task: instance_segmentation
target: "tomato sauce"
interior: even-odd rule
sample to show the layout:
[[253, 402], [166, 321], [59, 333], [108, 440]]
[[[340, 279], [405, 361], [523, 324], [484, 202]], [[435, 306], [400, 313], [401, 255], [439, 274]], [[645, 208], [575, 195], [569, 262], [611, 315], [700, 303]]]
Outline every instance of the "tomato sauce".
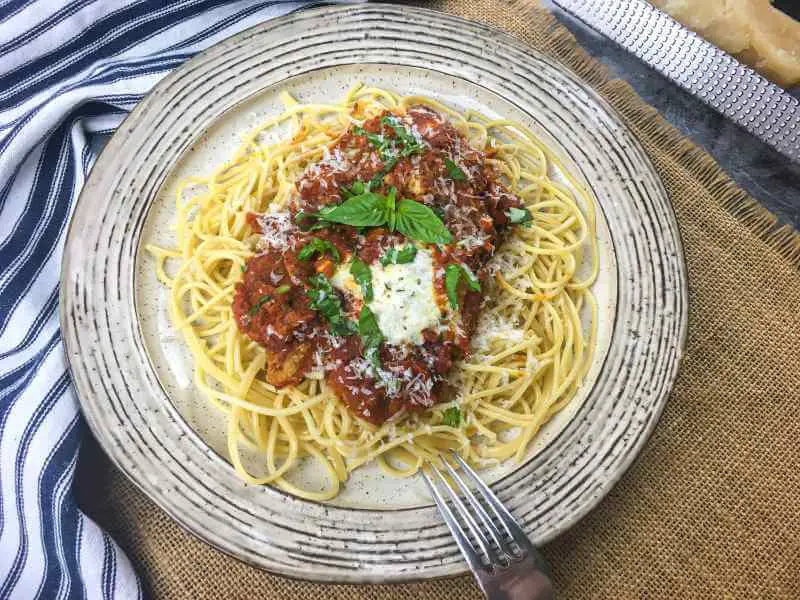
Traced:
[[[470, 339], [476, 327], [482, 296], [461, 281], [456, 291], [459, 306], [453, 321], [422, 332], [423, 343], [396, 345], [382, 343], [378, 351], [379, 369], [370, 359], [355, 325], [363, 301], [331, 287], [320, 288], [319, 274], [330, 280], [338, 266], [355, 257], [372, 266], [389, 250], [412, 242], [399, 233], [382, 227], [358, 228], [334, 223], [312, 231], [300, 213], [312, 213], [343, 202], [343, 193], [357, 182], [372, 182], [369, 191], [385, 195], [394, 187], [398, 198], [411, 198], [429, 207], [440, 217], [454, 239], [449, 245], [428, 245], [434, 264], [434, 290], [443, 315], [449, 313], [444, 269], [450, 264], [464, 264], [483, 282], [487, 263], [509, 228], [508, 210], [523, 207], [521, 200], [507, 190], [488, 161], [489, 153], [471, 148], [466, 138], [435, 111], [422, 106], [410, 108], [404, 116], [387, 113], [365, 121], [362, 131], [352, 127], [327, 149], [324, 160], [308, 168], [297, 182], [288, 213], [249, 214], [248, 223], [261, 240], [257, 254], [248, 260], [241, 282], [237, 284], [232, 309], [240, 330], [267, 350], [266, 380], [277, 388], [300, 383], [311, 370], [320, 370], [335, 394], [358, 416], [378, 425], [401, 411], [420, 411], [450, 397], [446, 378], [454, 362], [468, 355]], [[338, 314], [352, 322], [336, 334], [331, 318]], [[396, 150], [395, 157], [386, 156], [367, 134]], [[401, 157], [397, 151], [411, 145], [415, 150]], [[309, 244], [322, 250], [309, 253]]]

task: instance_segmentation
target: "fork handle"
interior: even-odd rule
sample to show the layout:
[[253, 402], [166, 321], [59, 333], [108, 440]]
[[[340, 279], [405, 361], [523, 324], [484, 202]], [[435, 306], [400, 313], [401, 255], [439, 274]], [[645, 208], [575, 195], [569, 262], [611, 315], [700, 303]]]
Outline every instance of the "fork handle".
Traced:
[[554, 596], [554, 592], [552, 583], [548, 577], [542, 572], [537, 570], [532, 573], [527, 574], [521, 577], [511, 577], [497, 582], [496, 586], [492, 586], [486, 595], [488, 600], [553, 600]]
[[535, 548], [530, 547], [527, 556], [518, 563], [514, 563], [511, 568], [494, 570], [491, 574], [484, 572], [477, 576], [478, 582], [488, 600], [553, 600], [555, 595], [547, 564]]

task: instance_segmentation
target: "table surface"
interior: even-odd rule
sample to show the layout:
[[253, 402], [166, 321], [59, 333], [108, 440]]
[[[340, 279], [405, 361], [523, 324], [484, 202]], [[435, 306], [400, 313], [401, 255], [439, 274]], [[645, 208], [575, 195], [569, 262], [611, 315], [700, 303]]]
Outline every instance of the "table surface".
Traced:
[[[609, 67], [619, 77], [627, 81], [647, 103], [653, 106], [674, 126], [706, 150], [739, 185], [760, 201], [784, 223], [789, 223], [800, 229], [800, 164], [792, 162], [670, 81], [609, 39], [599, 34], [555, 5], [549, 0], [542, 0], [542, 4], [554, 13], [557, 19], [571, 31], [581, 45], [594, 57]], [[793, 94], [800, 97], [797, 87]]]

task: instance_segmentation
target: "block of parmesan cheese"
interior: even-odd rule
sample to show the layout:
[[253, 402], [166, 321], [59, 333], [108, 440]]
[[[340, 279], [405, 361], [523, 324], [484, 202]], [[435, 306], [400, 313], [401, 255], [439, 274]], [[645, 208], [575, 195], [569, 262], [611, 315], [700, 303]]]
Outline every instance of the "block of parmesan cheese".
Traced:
[[771, 80], [787, 88], [800, 84], [800, 23], [771, 5], [770, 0], [651, 0], [653, 4], [708, 40], [752, 67]]

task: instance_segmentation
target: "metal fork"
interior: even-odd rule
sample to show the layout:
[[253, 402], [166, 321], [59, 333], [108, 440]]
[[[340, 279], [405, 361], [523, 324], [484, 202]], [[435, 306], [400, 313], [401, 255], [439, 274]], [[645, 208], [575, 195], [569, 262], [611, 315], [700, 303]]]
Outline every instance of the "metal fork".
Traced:
[[[481, 500], [469, 488], [462, 477], [447, 461], [443, 461], [447, 472], [460, 490], [456, 491], [433, 462], [422, 473], [439, 510], [470, 568], [479, 586], [489, 600], [553, 600], [553, 588], [545, 561], [533, 546], [516, 521], [487, 485], [482, 482], [475, 471], [459, 456], [454, 453], [454, 459], [477, 488]], [[440, 490], [440, 483], [445, 488], [449, 502]], [[472, 541], [462, 525], [462, 520], [472, 535]], [[430, 473], [434, 474], [438, 483], [434, 483], [434, 478]], [[470, 506], [465, 505], [462, 494]], [[493, 519], [486, 507], [494, 514]]]

